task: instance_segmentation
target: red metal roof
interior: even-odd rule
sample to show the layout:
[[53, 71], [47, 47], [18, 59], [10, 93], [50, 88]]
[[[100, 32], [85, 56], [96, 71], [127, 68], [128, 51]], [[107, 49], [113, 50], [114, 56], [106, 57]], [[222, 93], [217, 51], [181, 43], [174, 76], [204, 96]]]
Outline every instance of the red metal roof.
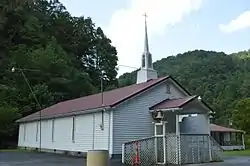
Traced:
[[[171, 77], [170, 76], [166, 76], [157, 79], [153, 79], [143, 83], [137, 84], [132, 85], [116, 89], [109, 91], [103, 92], [103, 94], [100, 93], [75, 99], [62, 102], [56, 104], [42, 110], [41, 115], [42, 113], [42, 117], [49, 117], [54, 115], [63, 114], [68, 114], [66, 113], [81, 111], [93, 109], [105, 107], [112, 107], [138, 94], [146, 90], [151, 87], [156, 85], [161, 82], [162, 82], [167, 79]], [[39, 113], [40, 111], [37, 112], [32, 114], [18, 120], [18, 122], [25, 121], [33, 120], [39, 118]], [[103, 96], [103, 105], [102, 102], [102, 94]]]
[[164, 109], [175, 108], [180, 108], [184, 105], [188, 103], [197, 97], [198, 96], [188, 96], [188, 97], [176, 99], [167, 99], [151, 107], [150, 110]]
[[236, 129], [225, 127], [214, 124], [210, 124], [210, 129], [211, 131], [226, 132], [244, 132], [244, 131]]

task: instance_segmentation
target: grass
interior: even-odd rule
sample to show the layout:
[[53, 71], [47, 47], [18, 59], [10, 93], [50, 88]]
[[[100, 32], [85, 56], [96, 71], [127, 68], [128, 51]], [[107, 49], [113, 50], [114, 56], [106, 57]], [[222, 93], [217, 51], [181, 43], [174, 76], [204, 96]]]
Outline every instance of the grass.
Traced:
[[246, 149], [248, 150], [236, 151], [226, 151], [223, 153], [227, 156], [250, 156], [250, 149]]
[[10, 148], [8, 149], [0, 149], [0, 152], [31, 152], [36, 150], [26, 149], [26, 150], [22, 148]]
[[22, 151], [26, 151], [23, 149], [0, 149], [0, 152], [13, 152]]

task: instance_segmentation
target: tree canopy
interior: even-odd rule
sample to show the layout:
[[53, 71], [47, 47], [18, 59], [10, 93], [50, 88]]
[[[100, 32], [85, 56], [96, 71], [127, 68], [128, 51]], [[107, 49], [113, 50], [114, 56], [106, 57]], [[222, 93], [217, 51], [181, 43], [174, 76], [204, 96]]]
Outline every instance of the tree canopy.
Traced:
[[246, 98], [241, 100], [240, 100], [236, 103], [235, 110], [233, 110], [232, 117], [233, 120], [236, 126], [240, 128], [248, 133], [250, 133], [250, 127], [249, 129], [250, 123], [250, 98]]
[[[0, 95], [0, 113], [5, 120], [5, 125], [0, 126], [10, 126], [6, 129], [0, 128], [0, 147], [3, 142], [3, 137], [13, 136], [15, 127], [12, 123], [18, 118], [40, 110], [23, 76], [24, 74], [32, 88], [40, 104], [43, 108], [62, 101], [95, 93], [100, 91], [101, 77], [105, 76], [104, 86], [108, 89], [118, 87], [117, 74], [117, 51], [111, 44], [111, 40], [106, 36], [100, 27], [96, 27], [94, 23], [90, 17], [73, 17], [58, 0], [24, 0], [20, 1], [4, 0], [0, 2], [1, 13], [0, 14]], [[14, 66], [15, 72], [10, 71]]]

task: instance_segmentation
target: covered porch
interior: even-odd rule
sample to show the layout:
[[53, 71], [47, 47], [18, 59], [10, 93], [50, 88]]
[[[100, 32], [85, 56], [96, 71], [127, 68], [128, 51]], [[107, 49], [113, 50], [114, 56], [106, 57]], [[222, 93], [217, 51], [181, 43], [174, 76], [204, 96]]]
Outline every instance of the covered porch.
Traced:
[[[151, 107], [150, 110], [153, 120], [154, 125], [155, 123], [155, 135], [170, 134], [180, 135], [181, 134], [201, 134], [210, 135], [210, 127], [209, 116], [212, 111], [206, 104], [202, 102], [201, 98], [198, 96], [191, 96], [187, 97], [178, 99], [167, 99]], [[161, 129], [164, 128], [164, 130]]]
[[243, 150], [245, 149], [244, 136], [244, 131], [231, 128], [221, 126], [214, 124], [210, 124], [211, 136], [220, 144], [224, 151], [225, 150]]
[[211, 140], [210, 138], [209, 117], [211, 110], [206, 104], [202, 102], [201, 98], [198, 96], [192, 96], [178, 99], [168, 99], [161, 102], [151, 107], [150, 111], [152, 114], [155, 131], [155, 137], [164, 139], [158, 139], [156, 144], [157, 154], [156, 160], [158, 164], [164, 164], [168, 163], [175, 164], [203, 163], [212, 161], [215, 155], [212, 153]]
[[209, 118], [211, 110], [201, 99], [199, 96], [188, 96], [188, 97], [176, 99], [167, 99], [149, 108], [153, 123], [154, 129], [154, 134], [152, 137], [135, 140], [124, 143], [122, 147], [122, 161], [124, 164], [131, 165], [137, 164], [142, 165], [152, 165], [181, 164], [187, 164], [202, 163], [221, 160], [221, 154], [222, 150], [218, 144], [210, 137]]

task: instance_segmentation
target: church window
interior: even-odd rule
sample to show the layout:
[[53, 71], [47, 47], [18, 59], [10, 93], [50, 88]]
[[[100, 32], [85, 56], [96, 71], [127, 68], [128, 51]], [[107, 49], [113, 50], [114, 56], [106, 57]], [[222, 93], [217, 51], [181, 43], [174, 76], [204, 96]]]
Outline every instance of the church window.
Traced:
[[52, 119], [52, 142], [54, 142], [54, 121], [56, 120]]
[[23, 138], [25, 142], [26, 138], [26, 124], [24, 124], [24, 138]]
[[72, 120], [72, 124], [73, 122], [72, 127], [72, 141], [74, 144], [75, 140], [75, 115]]
[[39, 127], [39, 122], [37, 122], [36, 129], [36, 141], [38, 141], [38, 137]]

